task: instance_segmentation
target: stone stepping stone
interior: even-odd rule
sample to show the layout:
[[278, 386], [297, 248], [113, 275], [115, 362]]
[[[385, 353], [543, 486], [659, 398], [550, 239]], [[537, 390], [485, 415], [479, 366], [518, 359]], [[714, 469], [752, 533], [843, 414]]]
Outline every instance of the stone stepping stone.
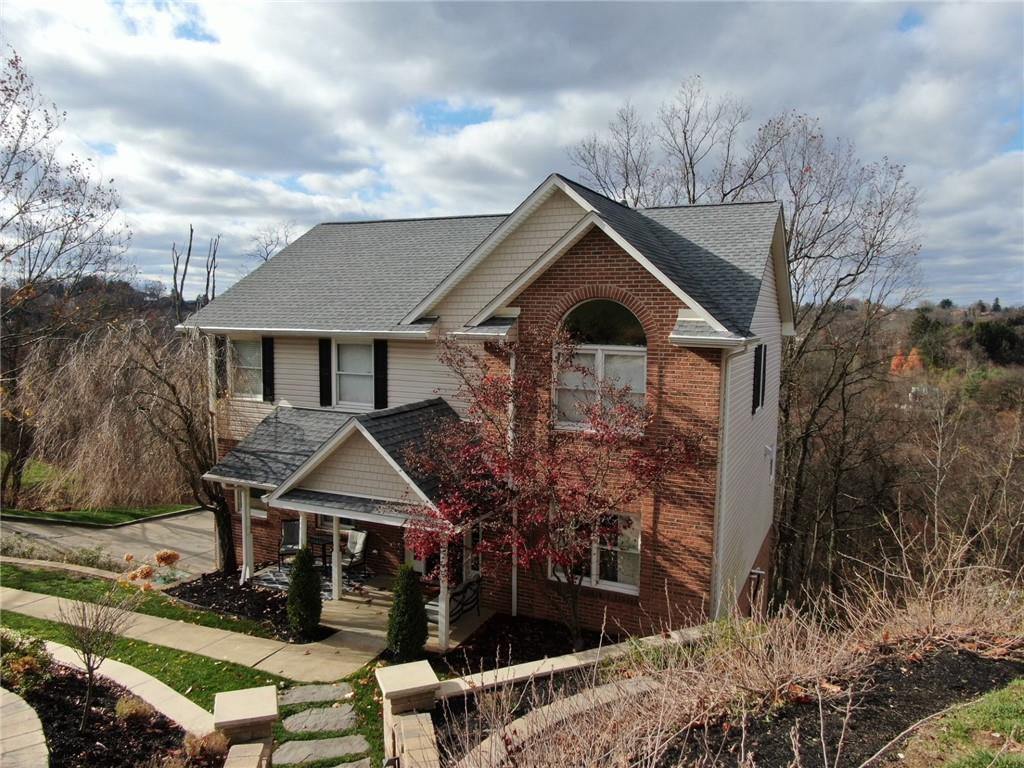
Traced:
[[342, 731], [353, 727], [356, 723], [356, 717], [352, 706], [347, 704], [335, 707], [311, 708], [285, 718], [282, 724], [287, 731], [295, 732]]
[[363, 758], [356, 761], [344, 763], [334, 767], [335, 768], [372, 768], [371, 762], [370, 758]]
[[324, 739], [286, 742], [273, 751], [272, 765], [283, 765], [310, 762], [358, 754], [368, 751], [370, 746], [363, 735], [350, 735], [346, 736]]
[[332, 684], [306, 685], [294, 687], [279, 693], [278, 700], [280, 705], [286, 705], [306, 703], [316, 703], [342, 700], [351, 695], [353, 691], [351, 685], [344, 683]]

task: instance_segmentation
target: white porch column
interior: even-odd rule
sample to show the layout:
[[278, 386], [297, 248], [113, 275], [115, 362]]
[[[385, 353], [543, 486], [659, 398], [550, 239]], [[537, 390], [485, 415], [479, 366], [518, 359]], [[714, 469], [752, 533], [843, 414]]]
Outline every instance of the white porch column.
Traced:
[[236, 505], [241, 511], [242, 543], [243, 556], [240, 577], [240, 584], [249, 581], [253, 575], [253, 544], [251, 524], [251, 514], [249, 489], [244, 487], [235, 487]]
[[342, 573], [340, 538], [340, 521], [338, 517], [332, 517], [332, 591], [334, 600], [340, 600], [342, 596], [342, 590], [343, 584], [342, 580], [343, 572]]
[[308, 546], [308, 528], [307, 513], [303, 512], [299, 512], [299, 547], [304, 548]]
[[440, 589], [438, 603], [438, 633], [441, 652], [448, 651], [450, 630], [449, 624], [450, 610], [450, 595], [448, 575], [448, 543], [444, 542], [440, 551], [439, 585]]

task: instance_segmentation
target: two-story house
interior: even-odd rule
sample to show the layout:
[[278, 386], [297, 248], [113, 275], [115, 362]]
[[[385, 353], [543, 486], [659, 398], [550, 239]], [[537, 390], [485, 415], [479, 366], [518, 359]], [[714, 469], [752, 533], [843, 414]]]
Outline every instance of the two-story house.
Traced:
[[[644, 631], [660, 620], [679, 624], [747, 605], [762, 584], [771, 559], [773, 494], [782, 336], [792, 333], [792, 307], [781, 206], [771, 202], [630, 209], [558, 174], [550, 176], [509, 215], [321, 223], [190, 318], [186, 324], [225, 339], [230, 372], [218, 406], [221, 460], [207, 476], [231, 489], [244, 579], [258, 564], [278, 559], [283, 522], [297, 519], [302, 540], [321, 527], [332, 531], [336, 548], [340, 527], [365, 531], [365, 562], [371, 572], [385, 576], [413, 558], [403, 542], [401, 502], [435, 502], [436, 488], [407, 465], [408, 451], [438, 419], [460, 413], [453, 376], [438, 360], [437, 340], [448, 334], [479, 344], [569, 322], [577, 331], [600, 318], [600, 326], [577, 351], [597, 376], [622, 376], [661, 420], [705, 435], [705, 458], [695, 467], [681, 468], [636, 509], [620, 511], [633, 522], [611, 551], [596, 542], [584, 598], [584, 617], [593, 626], [604, 617], [629, 630]], [[479, 590], [484, 604], [497, 611], [559, 619], [539, 577], [508, 566], [506, 573], [488, 569]], [[561, 422], [578, 429], [572, 380], [550, 395]], [[465, 579], [477, 578], [472, 531], [466, 530], [466, 551], [460, 554]], [[439, 620], [446, 636], [449, 584], [443, 587]]]

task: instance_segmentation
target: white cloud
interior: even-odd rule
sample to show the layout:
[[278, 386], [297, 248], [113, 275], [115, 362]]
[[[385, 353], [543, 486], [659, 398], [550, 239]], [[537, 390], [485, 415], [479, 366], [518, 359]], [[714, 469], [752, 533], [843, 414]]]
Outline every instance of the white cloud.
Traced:
[[[47, 2], [8, 0], [0, 9], [4, 38], [21, 53], [43, 92], [69, 112], [68, 147], [93, 154], [105, 174], [114, 175], [135, 234], [132, 252], [144, 275], [163, 275], [171, 241], [183, 239], [191, 222], [203, 239], [221, 232], [225, 278], [244, 270], [238, 258], [251, 232], [276, 221], [295, 220], [303, 227], [325, 219], [508, 211], [551, 170], [572, 171], [565, 148], [589, 131], [601, 129], [626, 97], [650, 114], [685, 76], [701, 73], [709, 90], [732, 92], [750, 103], [756, 120], [791, 108], [821, 116], [829, 132], [855, 139], [864, 158], [902, 161], [921, 192], [922, 269], [930, 294], [965, 300], [1000, 292], [1004, 302], [1024, 302], [1021, 153], [1006, 151], [1020, 143], [1024, 50], [1021, 6], [1011, 4], [921, 5], [918, 26], [900, 30], [906, 7], [896, 4], [288, 4]], [[425, 132], [416, 111], [431, 102], [491, 109], [490, 119], [458, 129]]]

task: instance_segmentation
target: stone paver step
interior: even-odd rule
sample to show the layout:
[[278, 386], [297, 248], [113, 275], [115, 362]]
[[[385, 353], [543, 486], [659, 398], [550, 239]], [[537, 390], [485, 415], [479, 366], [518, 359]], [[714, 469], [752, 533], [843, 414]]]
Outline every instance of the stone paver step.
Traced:
[[366, 739], [360, 734], [333, 738], [286, 742], [275, 749], [272, 758], [272, 764], [276, 766], [290, 765], [360, 754], [369, 750], [370, 746]]
[[279, 704], [283, 706], [292, 704], [317, 703], [339, 701], [349, 698], [354, 693], [351, 685], [344, 683], [307, 685], [293, 687], [280, 693], [278, 699]]
[[356, 717], [351, 704], [343, 704], [330, 707], [311, 708], [285, 718], [283, 722], [284, 728], [288, 731], [298, 733], [330, 731], [342, 731], [353, 727], [356, 723]]

